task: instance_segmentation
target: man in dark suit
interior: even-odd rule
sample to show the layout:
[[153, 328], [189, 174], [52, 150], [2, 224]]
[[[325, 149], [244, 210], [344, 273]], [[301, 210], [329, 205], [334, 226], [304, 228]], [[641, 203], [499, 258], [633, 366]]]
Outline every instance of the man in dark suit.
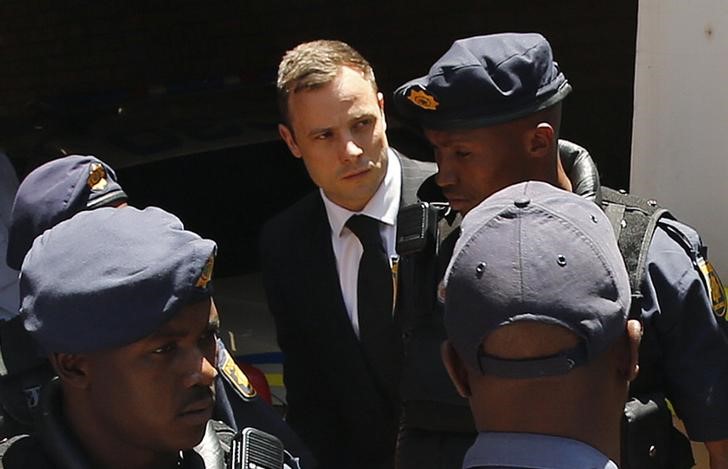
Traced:
[[261, 243], [263, 277], [270, 309], [276, 321], [279, 345], [284, 354], [284, 374], [288, 405], [287, 420], [313, 451], [323, 467], [392, 468], [399, 417], [398, 393], [401, 356], [396, 310], [397, 260], [395, 249], [396, 219], [399, 208], [415, 201], [418, 185], [436, 170], [433, 164], [410, 160], [388, 146], [382, 94], [378, 91], [371, 66], [358, 52], [340, 41], [314, 41], [297, 46], [285, 55], [279, 67], [277, 87], [283, 121], [278, 130], [294, 156], [303, 160], [309, 175], [319, 188], [274, 218], [264, 227]]

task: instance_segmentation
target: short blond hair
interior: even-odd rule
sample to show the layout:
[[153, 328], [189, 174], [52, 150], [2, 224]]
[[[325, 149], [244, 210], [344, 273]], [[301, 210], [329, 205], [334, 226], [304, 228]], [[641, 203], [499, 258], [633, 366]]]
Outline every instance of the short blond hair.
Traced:
[[318, 40], [300, 44], [285, 53], [278, 67], [277, 84], [277, 93], [278, 103], [282, 118], [287, 124], [290, 120], [288, 102], [289, 96], [302, 90], [315, 89], [333, 81], [339, 72], [340, 67], [345, 66], [349, 67], [360, 72], [366, 80], [370, 82], [375, 92], [378, 91], [372, 67], [366, 59], [356, 50], [344, 42], [335, 40]]

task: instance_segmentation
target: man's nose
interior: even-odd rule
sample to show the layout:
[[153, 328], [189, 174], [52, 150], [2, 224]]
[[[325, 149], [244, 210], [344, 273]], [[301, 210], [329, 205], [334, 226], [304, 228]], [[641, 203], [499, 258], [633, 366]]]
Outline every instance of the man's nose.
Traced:
[[357, 158], [363, 154], [363, 149], [356, 142], [351, 136], [347, 136], [344, 142], [343, 155], [343, 160], [353, 160]]
[[218, 372], [211, 358], [206, 356], [202, 351], [197, 351], [190, 359], [191, 368], [185, 379], [185, 386], [190, 387], [198, 385], [207, 386], [212, 385], [218, 373]]
[[457, 175], [452, 166], [444, 159], [439, 159], [438, 164], [438, 172], [435, 178], [436, 184], [442, 188], [449, 187], [455, 185], [457, 179]]

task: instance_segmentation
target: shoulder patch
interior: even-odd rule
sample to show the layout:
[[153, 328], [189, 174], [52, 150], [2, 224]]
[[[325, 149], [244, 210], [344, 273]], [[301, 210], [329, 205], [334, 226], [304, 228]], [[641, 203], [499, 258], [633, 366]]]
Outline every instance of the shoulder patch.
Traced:
[[223, 377], [236, 391], [244, 400], [249, 400], [256, 397], [257, 393], [251, 384], [248, 378], [245, 374], [237, 365], [226, 349], [221, 349], [218, 358], [218, 367]]
[[728, 306], [726, 298], [726, 292], [720, 279], [712, 264], [708, 261], [703, 259], [699, 259], [698, 264], [700, 273], [706, 285], [711, 302], [713, 311], [716, 316], [723, 319], [728, 320], [726, 316], [726, 310]]

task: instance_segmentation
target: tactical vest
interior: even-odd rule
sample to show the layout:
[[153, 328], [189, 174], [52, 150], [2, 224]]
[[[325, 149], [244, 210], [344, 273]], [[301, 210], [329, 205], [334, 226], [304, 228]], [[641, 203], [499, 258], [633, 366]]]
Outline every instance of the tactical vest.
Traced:
[[658, 222], [663, 217], [672, 217], [667, 210], [661, 207], [653, 200], [648, 200], [629, 194], [622, 190], [618, 191], [602, 186], [602, 198], [601, 205], [612, 226], [629, 275], [630, 285], [632, 292], [632, 309], [629, 317], [639, 318], [642, 295], [640, 288], [645, 275], [647, 253]]
[[[626, 469], [685, 469], [694, 465], [690, 444], [687, 438], [672, 426], [672, 418], [664, 392], [664, 381], [659, 364], [661, 355], [656, 336], [649, 330], [645, 333], [640, 349], [640, 373], [630, 386], [630, 399], [625, 406], [625, 414], [622, 425], [622, 443], [621, 468]], [[646, 275], [648, 250], [659, 221], [664, 218], [674, 219], [668, 210], [659, 206], [655, 200], [649, 200], [620, 191], [602, 187], [601, 205], [612, 226], [628, 272], [631, 291], [631, 304], [629, 318], [641, 319], [643, 295], [640, 290]]]

